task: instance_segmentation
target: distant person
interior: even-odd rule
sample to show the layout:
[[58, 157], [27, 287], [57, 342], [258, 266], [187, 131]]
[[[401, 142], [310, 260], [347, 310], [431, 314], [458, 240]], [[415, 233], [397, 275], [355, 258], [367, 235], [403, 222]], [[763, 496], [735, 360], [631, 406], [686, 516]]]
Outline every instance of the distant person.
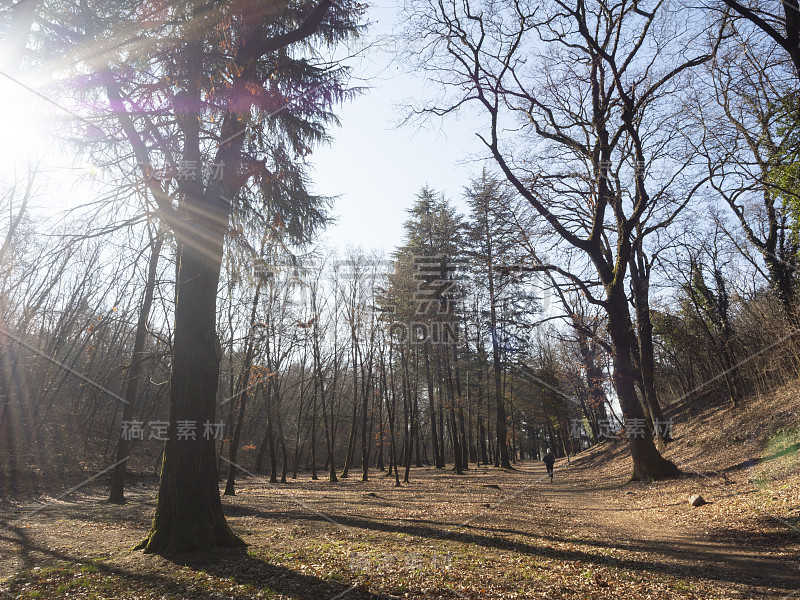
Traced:
[[550, 448], [548, 448], [543, 458], [543, 462], [546, 464], [547, 472], [551, 480], [553, 479], [553, 471], [554, 467], [555, 457]]

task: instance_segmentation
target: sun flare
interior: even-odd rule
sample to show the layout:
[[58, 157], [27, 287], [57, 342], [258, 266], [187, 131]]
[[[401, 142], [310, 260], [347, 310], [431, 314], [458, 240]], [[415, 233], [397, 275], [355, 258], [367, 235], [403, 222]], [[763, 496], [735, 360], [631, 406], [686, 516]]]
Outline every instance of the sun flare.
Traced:
[[3, 74], [0, 78], [0, 129], [4, 143], [0, 145], [0, 170], [5, 171], [20, 163], [38, 162], [45, 159], [52, 148], [54, 111], [58, 108], [36, 93], [32, 87], [19, 80]]

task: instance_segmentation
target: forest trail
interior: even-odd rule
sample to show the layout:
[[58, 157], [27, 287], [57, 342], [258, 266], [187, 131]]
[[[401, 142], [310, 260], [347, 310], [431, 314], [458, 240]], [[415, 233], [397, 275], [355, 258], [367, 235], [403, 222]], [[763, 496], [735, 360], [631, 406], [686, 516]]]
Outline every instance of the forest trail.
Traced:
[[[543, 465], [525, 466], [537, 480], [542, 480], [541, 497], [554, 507], [565, 509], [575, 526], [587, 528], [586, 535], [603, 545], [645, 555], [647, 561], [672, 565], [676, 570], [698, 577], [737, 583], [758, 592], [758, 597], [766, 597], [764, 586], [779, 589], [768, 596], [787, 599], [800, 598], [800, 572], [797, 561], [788, 561], [774, 549], [761, 547], [738, 540], [713, 539], [714, 535], [703, 527], [688, 527], [653, 511], [663, 506], [638, 507], [631, 504], [630, 498], [638, 493], [619, 483], [593, 477], [593, 469], [579, 458], [569, 467], [564, 459], [558, 463], [552, 484], [546, 480], [546, 471]], [[673, 506], [685, 505], [687, 511], [702, 511], [712, 504], [691, 508], [686, 496], [677, 496]]]
[[[730, 471], [733, 484], [716, 483], [712, 477], [688, 477], [649, 484], [624, 483], [630, 460], [621, 444], [584, 453], [567, 468], [559, 460], [553, 482], [548, 481], [541, 461], [517, 462], [513, 471], [478, 466], [461, 475], [428, 467], [413, 471], [411, 482], [397, 488], [393, 478], [374, 472], [367, 483], [353, 477], [333, 483], [302, 478], [283, 485], [269, 484], [266, 476], [243, 478], [236, 496], [222, 498], [229, 524], [249, 544], [247, 551], [182, 557], [148, 556], [130, 549], [146, 535], [152, 519], [157, 488], [154, 483], [132, 487], [127, 505], [107, 505], [102, 486], [62, 499], [0, 510], [0, 598], [61, 598], [74, 593], [115, 600], [157, 600], [165, 597], [202, 599], [341, 600], [495, 600], [738, 600], [743, 599], [800, 600], [800, 546], [792, 531], [780, 523], [760, 520], [772, 496], [787, 492], [779, 485], [766, 494], [749, 483], [750, 471]], [[692, 509], [685, 500], [698, 490], [711, 504]]]

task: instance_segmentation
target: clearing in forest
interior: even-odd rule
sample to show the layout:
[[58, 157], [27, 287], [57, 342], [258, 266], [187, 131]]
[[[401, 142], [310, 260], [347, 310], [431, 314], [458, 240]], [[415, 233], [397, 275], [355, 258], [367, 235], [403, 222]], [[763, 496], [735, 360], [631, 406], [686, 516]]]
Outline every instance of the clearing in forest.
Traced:
[[[431, 468], [414, 471], [411, 483], [395, 489], [394, 480], [375, 473], [368, 483], [352, 478], [337, 482], [297, 480], [285, 485], [271, 485], [266, 478], [243, 479], [237, 496], [222, 499], [232, 527], [249, 545], [246, 551], [160, 557], [130, 550], [146, 535], [155, 505], [153, 485], [133, 489], [125, 506], [105, 505], [102, 492], [3, 511], [0, 543], [0, 593], [7, 598], [294, 598], [298, 599], [371, 598], [557, 598], [578, 599], [625, 598], [799, 598], [798, 541], [791, 525], [766, 514], [772, 501], [776, 518], [783, 505], [753, 483], [751, 470], [734, 470], [723, 478], [703, 475], [652, 484], [626, 484], [624, 446], [605, 444], [572, 460], [557, 462], [554, 482], [548, 481], [541, 462], [523, 462], [514, 473], [490, 468], [471, 468], [464, 477]], [[692, 509], [685, 498], [698, 488], [712, 503]], [[797, 496], [798, 486], [782, 486], [783, 500]]]

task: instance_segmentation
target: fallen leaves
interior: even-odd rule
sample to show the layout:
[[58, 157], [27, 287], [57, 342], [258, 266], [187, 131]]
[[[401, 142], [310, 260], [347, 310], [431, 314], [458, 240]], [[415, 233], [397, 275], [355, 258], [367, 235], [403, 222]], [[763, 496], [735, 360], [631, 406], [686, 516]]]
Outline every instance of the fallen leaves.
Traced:
[[[112, 598], [116, 600], [187, 598], [215, 600], [235, 598], [330, 598], [343, 593], [347, 600], [388, 598], [551, 599], [580, 600], [728, 598], [757, 595], [752, 587], [720, 577], [715, 565], [692, 565], [663, 551], [662, 542], [678, 532], [692, 532], [698, 539], [770, 545], [792, 561], [792, 547], [776, 536], [778, 528], [755, 508], [796, 519], [800, 514], [800, 486], [792, 480], [756, 488], [742, 476], [683, 479], [622, 487], [630, 458], [613, 448], [559, 473], [555, 484], [537, 484], [529, 463], [515, 472], [472, 469], [464, 476], [433, 470], [414, 470], [412, 484], [394, 489], [393, 480], [375, 475], [366, 484], [351, 478], [336, 484], [304, 480], [270, 487], [258, 479], [242, 480], [238, 496], [223, 498], [230, 525], [249, 542], [248, 553], [229, 553], [183, 562], [129, 551], [144, 536], [152, 515], [155, 488], [131, 496], [127, 506], [102, 505], [100, 496], [54, 505], [18, 527], [25, 537], [0, 536], [0, 573], [0, 593], [15, 598]], [[684, 498], [697, 487], [713, 503], [693, 512]], [[613, 503], [622, 504], [634, 536], [613, 519]], [[673, 442], [667, 454], [683, 451]], [[582, 491], [568, 496], [569, 486]]]

